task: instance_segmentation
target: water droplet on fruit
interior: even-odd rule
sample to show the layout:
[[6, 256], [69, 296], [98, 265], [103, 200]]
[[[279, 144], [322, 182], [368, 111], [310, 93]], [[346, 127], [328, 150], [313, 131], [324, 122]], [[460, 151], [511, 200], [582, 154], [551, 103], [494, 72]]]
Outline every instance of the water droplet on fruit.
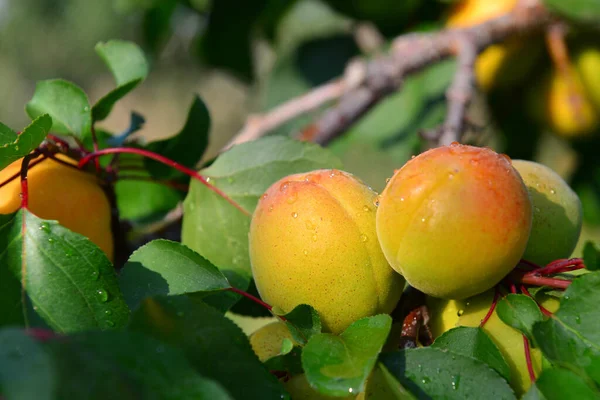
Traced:
[[265, 200], [268, 196], [268, 195], [269, 194], [265, 193], [261, 196], [261, 200]]
[[103, 303], [108, 301], [109, 296], [108, 292], [104, 289], [98, 289], [96, 292], [96, 294], [100, 302], [104, 302]]
[[362, 234], [360, 236], [361, 241], [364, 243], [368, 241], [368, 237], [366, 235]]
[[114, 327], [115, 325], [115, 323], [113, 321], [109, 320], [107, 320], [106, 323], [106, 325], [110, 327]]
[[369, 212], [370, 210], [370, 209], [366, 204], [365, 206], [364, 204], [363, 209], [365, 212]]
[[502, 157], [509, 162], [512, 162], [511, 158], [509, 156], [505, 154], [501, 154]]
[[461, 310], [458, 310], [457, 315], [458, 316], [460, 317], [461, 316], [464, 314], [464, 310], [463, 309], [459, 309]]
[[297, 193], [292, 193], [286, 200], [288, 204], [293, 204], [297, 199]]
[[478, 165], [479, 161], [475, 159], [471, 159], [470, 162], [471, 165], [476, 166]]
[[271, 204], [271, 207], [270, 205], [268, 211], [271, 212], [272, 212], [274, 208]]
[[312, 237], [312, 241], [315, 242], [316, 242], [318, 238], [317, 239], [317, 235], [313, 235]]
[[377, 208], [379, 205], [380, 201], [380, 197], [379, 195], [377, 196], [373, 199], [373, 203]]
[[452, 141], [454, 142], [451, 142], [450, 146], [455, 147], [459, 145], [460, 145], [460, 143], [456, 141]]
[[421, 218], [421, 222], [423, 222], [423, 224], [426, 220], [426, 218]]
[[280, 185], [279, 189], [281, 190], [279, 191], [285, 192], [289, 186], [289, 182], [287, 181], [285, 182], [284, 182]]
[[551, 189], [550, 192], [552, 194], [556, 194], [556, 193], [555, 189]]
[[406, 201], [405, 200], [404, 197], [401, 197], [400, 200], [402, 202]]
[[449, 172], [448, 177], [449, 179], [453, 179], [454, 178], [454, 174], [450, 173]]
[[297, 218], [298, 217], [298, 213], [296, 212], [294, 212], [291, 214], [293, 218]]
[[305, 256], [308, 255], [308, 251], [306, 250], [304, 250], [303, 253]]

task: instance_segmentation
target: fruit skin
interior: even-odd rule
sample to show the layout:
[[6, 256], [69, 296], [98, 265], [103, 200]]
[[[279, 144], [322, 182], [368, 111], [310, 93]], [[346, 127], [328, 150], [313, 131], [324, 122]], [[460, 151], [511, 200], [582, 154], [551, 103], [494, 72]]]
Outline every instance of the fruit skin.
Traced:
[[[522, 79], [534, 64], [542, 49], [542, 45], [525, 45], [530, 39], [517, 38], [503, 43], [489, 46], [478, 56], [475, 65], [476, 78], [480, 88], [486, 91], [498, 86], [509, 86], [516, 83]], [[511, 11], [516, 5], [519, 0], [463, 0], [453, 8], [447, 20], [447, 26], [451, 28], [469, 27], [500, 16]]]
[[[488, 291], [475, 297], [460, 301], [454, 300], [444, 300], [429, 298], [428, 303], [430, 310], [430, 327], [435, 338], [451, 328], [459, 326], [478, 327], [490, 308], [493, 297], [493, 291]], [[522, 334], [502, 321], [495, 310], [491, 317], [482, 328], [491, 338], [495, 342], [509, 366], [511, 371], [511, 378], [509, 382], [518, 395], [525, 393], [531, 384], [526, 362]], [[534, 370], [538, 377], [542, 367], [542, 355], [540, 349], [531, 347], [531, 354]], [[556, 312], [559, 307], [559, 301], [555, 298], [548, 296], [540, 296], [542, 306], [552, 312]]]
[[377, 194], [351, 174], [336, 170], [318, 170], [309, 173], [292, 175], [282, 179], [271, 186], [261, 198], [254, 212], [250, 228], [249, 247], [253, 274], [258, 291], [264, 301], [289, 313], [298, 304], [309, 304], [319, 312], [324, 330], [338, 334], [358, 319], [380, 313], [390, 313], [398, 302], [405, 282], [389, 265], [380, 249], [375, 230], [375, 208], [374, 204]]
[[531, 228], [532, 206], [524, 183], [507, 158], [485, 148], [455, 144], [429, 150], [407, 162], [391, 179], [381, 195], [377, 215], [377, 234], [384, 253], [393, 268], [403, 275], [410, 285], [430, 296], [453, 299], [466, 298], [485, 291], [497, 283], [514, 268], [524, 252]]
[[592, 46], [588, 46], [581, 49], [575, 55], [574, 60], [576, 68], [579, 72], [580, 76], [589, 98], [597, 110], [600, 110], [600, 81], [597, 76], [600, 76], [600, 49]]
[[546, 166], [535, 162], [523, 160], [513, 160], [513, 165], [521, 175], [529, 192], [534, 210], [532, 228], [527, 246], [523, 258], [540, 265], [545, 265], [552, 261], [557, 259], [570, 257], [577, 244], [582, 229], [582, 204], [577, 195], [559, 175]]
[[[94, 175], [64, 165], [52, 159], [46, 159], [31, 167], [28, 173], [28, 184], [29, 192], [28, 207], [31, 212], [42, 219], [56, 220], [63, 226], [87, 237], [105, 252], [108, 257], [112, 262], [114, 248], [113, 237], [111, 227], [111, 208], [108, 198]], [[18, 211], [21, 201], [20, 196], [21, 191], [20, 180], [17, 178], [0, 188], [0, 214], [8, 214]], [[21, 170], [22, 158], [12, 163], [0, 172], [0, 182], [3, 182]], [[64, 155], [56, 154], [57, 159], [76, 165], [75, 161]]]
[[253, 350], [262, 363], [263, 362], [282, 353], [281, 352], [282, 346], [284, 339], [288, 339], [294, 342], [291, 334], [285, 323], [278, 321], [276, 321], [262, 327], [252, 334], [249, 338], [251, 346]]

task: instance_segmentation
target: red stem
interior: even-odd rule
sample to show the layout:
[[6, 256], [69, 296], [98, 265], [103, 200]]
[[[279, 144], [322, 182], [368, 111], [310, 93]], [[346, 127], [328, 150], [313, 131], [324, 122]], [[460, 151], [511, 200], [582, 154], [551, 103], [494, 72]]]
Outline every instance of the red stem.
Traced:
[[531, 358], [531, 354], [529, 342], [526, 336], [524, 335], [523, 334], [523, 339], [524, 347], [526, 362], [531, 382], [535, 382], [536, 378]]
[[260, 299], [246, 292], [232, 286], [232, 287], [225, 289], [226, 290], [239, 294], [249, 299], [265, 308], [270, 311], [272, 311], [272, 306], [266, 303]]
[[21, 209], [28, 209], [29, 192], [28, 189], [28, 172], [29, 164], [31, 160], [39, 156], [38, 150], [37, 150], [25, 156], [22, 161], [20, 173], [21, 185]]
[[491, 305], [487, 313], [480, 323], [480, 327], [483, 328], [484, 326], [491, 317], [493, 314], [497, 304], [500, 295], [500, 291], [496, 286], [495, 289], [493, 300]]
[[210, 190], [220, 196], [244, 214], [250, 216], [249, 212], [244, 209], [237, 203], [222, 191], [208, 182], [206, 178], [194, 170], [186, 167], [168, 158], [150, 151], [142, 149], [134, 148], [119, 147], [117, 148], [110, 148], [96, 151], [83, 157], [79, 162], [79, 168], [83, 168], [90, 160], [95, 159], [103, 155], [110, 154], [118, 154], [127, 153], [140, 155], [154, 160], [160, 162], [177, 170], [199, 181], [203, 184]]
[[535, 274], [513, 274], [513, 279], [519, 283], [524, 284], [535, 286], [546, 286], [558, 289], [564, 289], [568, 288], [572, 281], [568, 280], [555, 278], [543, 277], [539, 275]]
[[521, 292], [534, 300], [538, 306], [541, 312], [545, 315], [549, 317], [550, 317], [554, 314], [548, 310], [544, 307], [532, 296], [524, 285], [521, 285], [520, 288]]
[[572, 259], [562, 259], [553, 261], [546, 266], [535, 270], [530, 272], [530, 274], [548, 275], [575, 270], [586, 268], [582, 259], [578, 258], [574, 258]]
[[[95, 154], [99, 151], [99, 147], [96, 133], [95, 128], [93, 122], [91, 126], [91, 130], [93, 145], [93, 150]], [[94, 159], [95, 166], [97, 173], [100, 173], [100, 166], [98, 158]]]

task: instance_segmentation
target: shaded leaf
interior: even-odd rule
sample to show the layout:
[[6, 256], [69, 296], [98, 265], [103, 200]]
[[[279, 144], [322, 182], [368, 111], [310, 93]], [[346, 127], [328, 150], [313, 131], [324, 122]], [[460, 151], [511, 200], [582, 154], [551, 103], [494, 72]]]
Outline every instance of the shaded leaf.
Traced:
[[372, 372], [367, 381], [364, 393], [364, 400], [412, 400], [417, 398], [399, 383], [397, 379], [393, 376], [381, 362], [378, 363]]
[[24, 280], [25, 289], [34, 309], [54, 330], [61, 332], [72, 332], [95, 329], [112, 329], [122, 327], [128, 319], [129, 311], [119, 288], [113, 267], [102, 250], [85, 237], [59, 225], [56, 221], [44, 221], [26, 210], [19, 210], [12, 219], [3, 220], [4, 224], [0, 228], [0, 265], [8, 267], [19, 281]]
[[439, 399], [463, 399], [467, 398], [490, 399], [516, 399], [515, 395], [505, 379], [492, 369], [483, 363], [470, 357], [431, 347], [427, 347], [393, 352], [381, 355], [380, 359], [392, 375], [405, 387], [418, 398]]
[[543, 320], [543, 315], [538, 305], [531, 297], [519, 294], [509, 294], [498, 301], [496, 311], [500, 319], [506, 324], [516, 329], [527, 336], [530, 342], [533, 338], [531, 329], [535, 323]]
[[492, 340], [481, 328], [463, 327], [456, 327], [445, 332], [435, 340], [432, 347], [462, 355], [474, 358], [488, 365], [498, 372], [503, 377], [508, 380], [510, 379], [510, 368], [497, 346]]
[[120, 218], [142, 222], [153, 221], [162, 217], [168, 212], [174, 209], [180, 201], [182, 201], [186, 194], [181, 190], [164, 185], [158, 182], [149, 181], [149, 174], [141, 172], [127, 174], [128, 179], [119, 179], [115, 185], [115, 189]]
[[305, 346], [302, 353], [302, 364], [310, 384], [323, 394], [334, 396], [345, 396], [358, 393], [364, 390], [366, 380], [371, 372], [390, 331], [392, 321], [389, 315], [382, 314], [376, 316], [360, 319], [348, 327], [343, 333], [338, 336], [326, 333], [318, 334], [312, 337]]
[[144, 298], [160, 295], [176, 295], [189, 293], [218, 291], [231, 286], [223, 274], [208, 261], [192, 250], [180, 243], [159, 239], [142, 246], [131, 255], [119, 276], [119, 282], [125, 298], [128, 304], [132, 309], [136, 308]]
[[596, 23], [600, 17], [600, 1], [596, 0], [572, 0], [568, 2], [560, 0], [544, 0], [543, 2], [554, 12], [558, 14], [572, 19], [576, 21]]
[[583, 275], [574, 280], [565, 293], [561, 301], [560, 309], [548, 320], [536, 323], [533, 328], [533, 334], [537, 344], [545, 356], [554, 364], [587, 375], [600, 385], [600, 310], [597, 305], [600, 300], [600, 273], [595, 272]]
[[180, 346], [190, 361], [201, 374], [218, 382], [237, 399], [281, 399], [286, 397], [282, 387], [263, 365], [254, 353], [246, 336], [240, 328], [218, 311], [194, 299], [184, 296], [146, 299], [138, 310], [133, 314], [130, 329], [147, 333], [167, 343]]
[[57, 384], [53, 361], [40, 344], [34, 339], [21, 330], [10, 328], [0, 331], [0, 390], [6, 399], [54, 399]]
[[600, 269], [600, 248], [594, 242], [588, 241], [585, 245], [583, 251], [583, 258], [586, 269], [594, 271]]
[[47, 80], [38, 82], [32, 99], [27, 103], [26, 108], [27, 114], [33, 119], [45, 114], [49, 114], [52, 119], [52, 131], [63, 134], [71, 134], [81, 139], [85, 138], [91, 134], [92, 117], [89, 102], [86, 94], [81, 88], [72, 83], [65, 80], [57, 79], [52, 80]]
[[[193, 168], [199, 161], [207, 148], [211, 121], [208, 109], [202, 100], [196, 95], [190, 108], [188, 113], [186, 122], [183, 128], [173, 137], [163, 140], [149, 143], [146, 148], [151, 151], [160, 154], [189, 168]], [[171, 167], [162, 164], [150, 159], [145, 159], [145, 163], [149, 172], [156, 178], [162, 178], [166, 179], [181, 175], [181, 173]]]
[[200, 375], [190, 364], [181, 350], [134, 332], [91, 332], [53, 340], [43, 344], [53, 356], [56, 367], [56, 372], [60, 379], [58, 398], [71, 399], [183, 399], [228, 400], [232, 398], [221, 385]]
[[314, 335], [321, 333], [321, 321], [318, 312], [312, 307], [308, 305], [303, 304], [296, 306], [291, 312], [281, 315], [285, 317], [285, 322], [294, 340], [298, 343], [302, 345], [306, 344]]
[[0, 123], [0, 171], [13, 162], [25, 156], [40, 145], [48, 133], [52, 125], [52, 120], [48, 114], [44, 114], [34, 119], [30, 125], [28, 126], [19, 134], [13, 131], [8, 127]]
[[556, 400], [572, 398], [572, 399], [585, 400], [600, 399], [600, 392], [597, 387], [592, 387], [586, 383], [584, 379], [571, 371], [563, 369], [552, 368], [550, 369], [545, 369], [522, 399], [525, 400]]

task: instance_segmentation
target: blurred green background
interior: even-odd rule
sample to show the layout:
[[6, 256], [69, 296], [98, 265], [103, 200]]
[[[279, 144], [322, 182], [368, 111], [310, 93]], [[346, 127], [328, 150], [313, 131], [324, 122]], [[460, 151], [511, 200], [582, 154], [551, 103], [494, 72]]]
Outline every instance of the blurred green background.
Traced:
[[[142, 113], [147, 123], [136, 135], [151, 139], [170, 136], [182, 126], [194, 94], [198, 93], [209, 108], [212, 120], [211, 141], [207, 158], [211, 157], [239, 131], [248, 115], [266, 110], [342, 74], [348, 61], [357, 56], [375, 57], [393, 37], [404, 32], [439, 29], [453, 6], [449, 0], [164, 0], [0, 0], [0, 89], [4, 99], [0, 106], [0, 121], [17, 130], [29, 123], [23, 107], [33, 94], [36, 81], [53, 78], [69, 79], [82, 87], [93, 102], [114, 87], [113, 78], [93, 49], [97, 42], [117, 38], [131, 40], [143, 47], [151, 63], [151, 73], [145, 82], [116, 106], [110, 117], [100, 126], [114, 133], [127, 129], [131, 111]], [[515, 158], [534, 159], [552, 167], [576, 189], [583, 201], [586, 221], [582, 238], [600, 240], [600, 147], [598, 130], [583, 139], [566, 139], [554, 133], [528, 113], [530, 99], [541, 102], [543, 95], [531, 88], [552, 66], [540, 36], [525, 38], [537, 49], [526, 63], [531, 65], [516, 84], [476, 95], [469, 112], [469, 128], [464, 140], [480, 145], [490, 146]], [[387, 178], [423, 146], [418, 132], [440, 126], [446, 113], [445, 94], [456, 65], [450, 60], [425, 69], [406, 80], [401, 91], [390, 96], [330, 146], [344, 161], [346, 169], [358, 175], [377, 190], [382, 189]], [[575, 26], [569, 39], [574, 49], [583, 41], [599, 48], [597, 32]], [[292, 121], [272, 133], [292, 135], [319, 113], [315, 112]]]

